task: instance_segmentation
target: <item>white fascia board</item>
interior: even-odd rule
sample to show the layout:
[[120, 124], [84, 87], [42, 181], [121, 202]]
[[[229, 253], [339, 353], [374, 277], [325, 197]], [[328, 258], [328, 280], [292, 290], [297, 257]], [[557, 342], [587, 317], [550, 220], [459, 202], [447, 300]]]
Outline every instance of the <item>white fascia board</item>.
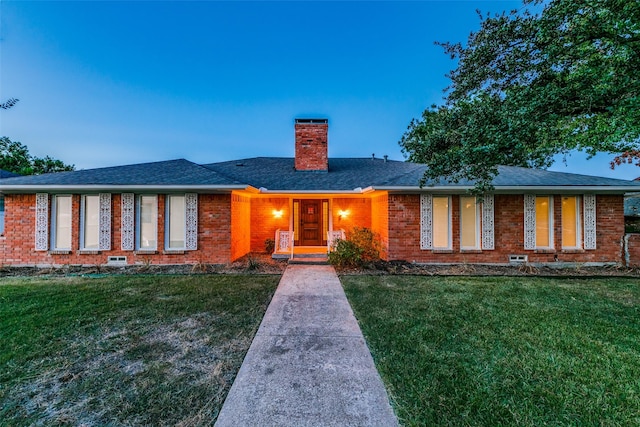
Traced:
[[48, 192], [98, 192], [98, 191], [115, 193], [126, 192], [174, 192], [179, 191], [202, 192], [214, 192], [227, 193], [236, 190], [250, 190], [251, 186], [243, 185], [0, 185], [0, 193], [25, 193]]
[[262, 194], [274, 194], [272, 195], [281, 194], [311, 194], [309, 195], [318, 194], [363, 194], [363, 191], [361, 189], [349, 190], [270, 190], [262, 187], [258, 190]]
[[[570, 185], [568, 186], [497, 186], [490, 192], [497, 194], [510, 194], [539, 193], [543, 192], [552, 193], [571, 193], [580, 194], [585, 192], [602, 194], [607, 193], [618, 194], [622, 194], [640, 190], [637, 186], [582, 186]], [[385, 191], [401, 193], [449, 193], [463, 193], [473, 189], [473, 186], [446, 186], [422, 187], [416, 186], [412, 187], [404, 186], [386, 186], [372, 187], [374, 191]]]

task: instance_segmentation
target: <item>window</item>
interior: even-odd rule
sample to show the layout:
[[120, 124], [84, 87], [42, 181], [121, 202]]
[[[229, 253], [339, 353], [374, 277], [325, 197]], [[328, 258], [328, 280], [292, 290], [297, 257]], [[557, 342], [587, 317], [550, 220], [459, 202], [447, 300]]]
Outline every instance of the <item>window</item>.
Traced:
[[4, 234], [5, 222], [5, 213], [4, 196], [0, 195], [0, 235]]
[[450, 238], [450, 198], [447, 196], [433, 196], [432, 203], [433, 227], [433, 235], [432, 239], [433, 249], [451, 249]]
[[52, 213], [53, 223], [53, 235], [52, 237], [54, 250], [71, 250], [72, 214], [72, 198], [69, 194], [65, 196], [55, 196]]
[[552, 240], [552, 200], [550, 196], [536, 196], [535, 201], [535, 205], [536, 235], [536, 247], [541, 248], [549, 248], [553, 247]]
[[82, 199], [82, 215], [81, 220], [82, 224], [81, 229], [81, 248], [84, 249], [95, 250], [99, 249], [100, 221], [99, 223], [100, 209], [100, 197], [97, 195], [85, 195]]
[[478, 205], [475, 197], [465, 196], [460, 196], [460, 202], [461, 216], [460, 220], [461, 226], [460, 234], [461, 238], [461, 249], [479, 249], [479, 205]]
[[185, 196], [171, 195], [167, 197], [167, 247], [170, 249], [185, 249], [186, 233], [186, 213]]
[[141, 250], [157, 250], [157, 196], [152, 195], [150, 196], [139, 196], [138, 202], [137, 222], [138, 226], [137, 233], [137, 248]]
[[580, 233], [580, 196], [563, 196], [561, 213], [562, 217], [562, 248], [581, 248]]

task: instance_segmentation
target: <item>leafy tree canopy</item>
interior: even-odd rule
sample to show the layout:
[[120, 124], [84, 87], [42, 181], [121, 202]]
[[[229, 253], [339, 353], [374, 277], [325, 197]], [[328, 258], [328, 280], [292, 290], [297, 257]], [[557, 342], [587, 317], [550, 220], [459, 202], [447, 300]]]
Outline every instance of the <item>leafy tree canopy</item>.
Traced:
[[427, 164], [429, 168], [421, 184], [442, 176], [458, 181], [465, 178], [477, 180], [476, 191], [491, 189], [491, 182], [500, 164], [543, 168], [551, 165], [554, 155], [580, 149], [592, 156], [598, 152], [638, 154], [640, 130], [640, 2], [636, 0], [524, 0], [522, 9], [496, 15], [480, 15], [482, 28], [470, 35], [465, 47], [459, 43], [439, 43], [450, 57], [458, 60], [458, 66], [447, 76], [451, 79], [444, 105], [431, 107], [424, 111], [421, 118], [412, 120], [400, 142], [404, 154], [409, 160]]
[[0, 138], [0, 169], [24, 175], [29, 175], [65, 171], [71, 171], [75, 169], [74, 165], [67, 165], [60, 161], [47, 156], [40, 158], [30, 155], [27, 147], [21, 143], [16, 141], [12, 141], [6, 136]]

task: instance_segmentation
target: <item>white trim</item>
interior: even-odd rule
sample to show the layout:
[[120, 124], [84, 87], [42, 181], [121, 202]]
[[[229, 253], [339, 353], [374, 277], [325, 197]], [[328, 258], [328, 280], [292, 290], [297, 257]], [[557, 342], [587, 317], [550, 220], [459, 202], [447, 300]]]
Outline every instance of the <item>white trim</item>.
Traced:
[[580, 195], [560, 195], [561, 199], [567, 197], [571, 197], [575, 198], [575, 218], [576, 242], [576, 246], [565, 246], [563, 236], [565, 228], [565, 218], [563, 214], [562, 208], [562, 204], [563, 200], [561, 200], [561, 249], [574, 250], [582, 249], [582, 229], [580, 220], [582, 212], [581, 206], [582, 204]]
[[433, 216], [433, 204], [432, 207], [432, 250], [452, 250], [452, 199], [450, 195], [440, 195], [432, 197], [432, 205], [433, 203], [433, 199], [438, 198], [447, 199], [447, 247], [439, 247], [434, 244], [433, 232], [436, 227], [435, 220]]
[[585, 194], [583, 197], [583, 210], [584, 232], [584, 250], [595, 250], [597, 247], [597, 238], [596, 227], [597, 221], [596, 200], [596, 196], [593, 194]]
[[536, 249], [545, 250], [551, 250], [555, 248], [554, 235], [554, 195], [536, 195], [536, 222], [537, 220], [537, 198], [547, 198], [548, 202], [547, 212], [549, 227], [548, 233], [548, 237], [549, 245], [545, 246], [537, 246], [537, 222], [536, 225]]
[[432, 196], [431, 194], [420, 194], [420, 213], [421, 211], [420, 220], [420, 249], [425, 250], [432, 249]]
[[[71, 251], [73, 244], [73, 196], [69, 194], [62, 194], [58, 195], [54, 195], [52, 199], [51, 218], [51, 249], [55, 251]], [[59, 230], [57, 204], [58, 206], [57, 200], [63, 198], [68, 198], [70, 202], [69, 211], [70, 220], [69, 237], [69, 247], [58, 247], [57, 244]]]
[[[156, 251], [158, 248], [158, 194], [146, 194], [137, 196], [136, 211], [136, 250], [143, 251]], [[141, 200], [144, 197], [153, 197], [155, 200], [154, 211], [150, 216], [155, 220], [154, 224], [155, 234], [155, 246], [143, 247], [141, 245], [142, 222], [141, 219], [141, 209], [142, 205]]]
[[185, 250], [198, 250], [198, 194], [194, 193], [185, 193], [185, 206], [186, 210], [185, 219], [186, 223], [185, 230]]
[[133, 193], [121, 193], [121, 250], [126, 251], [133, 251], [135, 247], [135, 197]]
[[494, 230], [495, 226], [495, 211], [494, 194], [485, 194], [483, 198], [482, 209], [482, 228], [481, 232], [482, 238], [482, 250], [495, 250], [495, 234]]
[[35, 251], [47, 251], [49, 242], [48, 229], [48, 222], [49, 214], [48, 216], [49, 204], [49, 195], [45, 193], [38, 193], [36, 196], [35, 231]]
[[[100, 199], [99, 195], [91, 194], [87, 194], [85, 195], [81, 195], [80, 211], [79, 230], [79, 244], [80, 250], [91, 250], [96, 251], [100, 249]], [[96, 197], [98, 202], [98, 222], [97, 226], [98, 236], [97, 247], [86, 247], [86, 232], [87, 210], [87, 197]]]
[[536, 196], [533, 194], [524, 194], [524, 250], [534, 250], [536, 247]]
[[99, 250], [111, 250], [111, 193], [101, 193], [99, 196]]
[[[476, 250], [480, 249], [480, 236], [481, 232], [480, 211], [480, 205], [478, 202], [477, 197], [468, 195], [459, 195], [459, 205], [460, 212], [459, 225], [460, 229], [459, 233], [460, 237], [460, 250]], [[473, 246], [463, 246], [462, 242], [463, 240], [463, 198], [473, 199], [474, 207], [475, 231], [475, 239]]]

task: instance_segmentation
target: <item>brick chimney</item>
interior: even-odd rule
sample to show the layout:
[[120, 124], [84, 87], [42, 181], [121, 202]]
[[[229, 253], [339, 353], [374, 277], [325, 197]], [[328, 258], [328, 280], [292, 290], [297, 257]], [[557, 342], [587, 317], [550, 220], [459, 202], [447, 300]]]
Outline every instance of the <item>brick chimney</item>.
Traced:
[[328, 119], [295, 119], [295, 169], [298, 171], [328, 171]]

